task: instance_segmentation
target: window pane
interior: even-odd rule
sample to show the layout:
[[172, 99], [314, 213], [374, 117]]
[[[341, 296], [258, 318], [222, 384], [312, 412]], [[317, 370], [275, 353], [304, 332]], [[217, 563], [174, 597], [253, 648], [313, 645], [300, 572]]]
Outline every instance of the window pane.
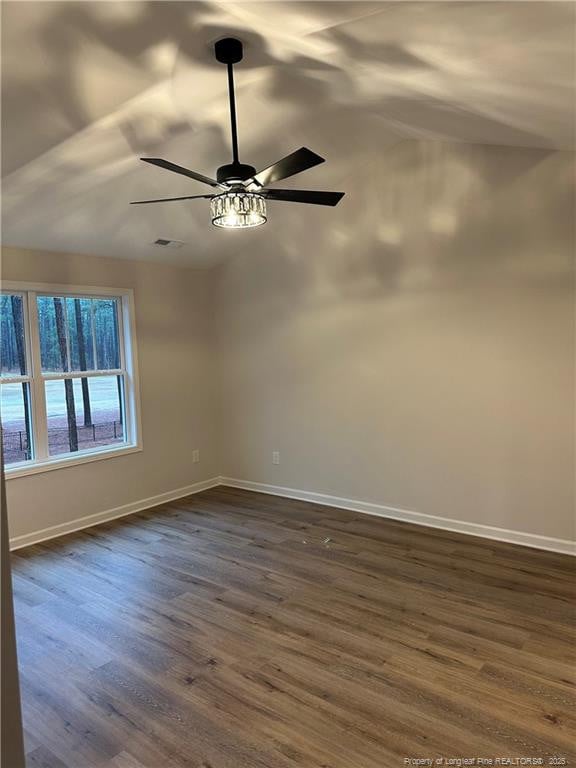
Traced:
[[67, 357], [67, 347], [66, 330], [64, 316], [64, 302], [60, 297], [37, 296], [38, 324], [40, 340], [41, 363], [43, 372], [59, 372], [68, 370]]
[[118, 298], [88, 298], [39, 296], [37, 300], [42, 369], [43, 372], [77, 371], [98, 369], [105, 370], [120, 368], [120, 357], [117, 318]]
[[104, 446], [124, 443], [123, 376], [98, 376], [90, 378], [46, 381], [45, 386], [48, 421], [48, 439], [50, 456], [70, 452], [85, 452]]
[[10, 294], [0, 294], [0, 368], [2, 376], [26, 375], [26, 355], [24, 335], [23, 300], [21, 296]]
[[93, 343], [91, 310], [92, 300], [84, 298], [75, 298], [67, 297], [66, 302], [67, 328], [70, 346], [70, 363], [72, 371], [94, 370], [94, 347]]
[[4, 463], [8, 465], [18, 462], [27, 461], [32, 458], [32, 446], [29, 385], [25, 383], [0, 384], [0, 413], [2, 425]]
[[96, 346], [97, 368], [101, 370], [115, 369], [120, 368], [120, 362], [117, 320], [117, 299], [94, 299], [93, 303]]

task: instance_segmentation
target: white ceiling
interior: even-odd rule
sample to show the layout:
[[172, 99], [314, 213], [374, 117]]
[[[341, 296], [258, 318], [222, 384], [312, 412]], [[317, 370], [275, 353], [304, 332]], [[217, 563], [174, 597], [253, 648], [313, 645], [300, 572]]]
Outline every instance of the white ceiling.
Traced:
[[[208, 200], [130, 207], [129, 200], [210, 192], [198, 183], [139, 162], [139, 156], [160, 156], [209, 175], [230, 159], [225, 67], [213, 61], [212, 42], [233, 33], [245, 42], [245, 58], [236, 70], [241, 160], [262, 168], [304, 144], [325, 157], [328, 162], [280, 185], [284, 187], [334, 189], [353, 195], [376, 153], [405, 137], [546, 148], [572, 148], [574, 125], [574, 5], [569, 2], [277, 2], [28, 2], [5, 0], [2, 4], [2, 95], [3, 240], [6, 245], [131, 258], [155, 259], [199, 266], [217, 263], [250, 233], [221, 232], [209, 225]], [[270, 203], [272, 221], [258, 231], [258, 242], [274, 245], [274, 218], [283, 219], [287, 203]], [[346, 211], [346, 197], [337, 209], [314, 209], [319, 228]], [[184, 240], [180, 250], [159, 249], [150, 244], [158, 237]]]

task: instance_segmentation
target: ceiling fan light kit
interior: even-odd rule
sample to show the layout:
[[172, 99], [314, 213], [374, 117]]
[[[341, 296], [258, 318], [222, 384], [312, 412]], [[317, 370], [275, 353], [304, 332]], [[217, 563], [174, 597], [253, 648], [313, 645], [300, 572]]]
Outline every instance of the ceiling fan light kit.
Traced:
[[265, 199], [260, 195], [248, 192], [237, 192], [233, 191], [214, 196], [211, 200], [211, 206], [212, 222], [215, 226], [227, 228], [244, 228], [260, 226], [267, 221]]
[[271, 200], [295, 202], [309, 204], [335, 206], [345, 194], [340, 192], [310, 191], [287, 189], [269, 189], [267, 185], [299, 173], [324, 162], [323, 158], [304, 147], [257, 173], [255, 168], [239, 161], [233, 65], [243, 59], [243, 47], [241, 41], [234, 38], [225, 38], [214, 43], [216, 60], [227, 65], [233, 159], [231, 163], [218, 167], [215, 180], [161, 158], [140, 158], [146, 162], [217, 188], [220, 192], [213, 194], [135, 201], [131, 204], [143, 204], [198, 199], [210, 199], [212, 223], [219, 228], [250, 228], [262, 225], [267, 221], [266, 201]]

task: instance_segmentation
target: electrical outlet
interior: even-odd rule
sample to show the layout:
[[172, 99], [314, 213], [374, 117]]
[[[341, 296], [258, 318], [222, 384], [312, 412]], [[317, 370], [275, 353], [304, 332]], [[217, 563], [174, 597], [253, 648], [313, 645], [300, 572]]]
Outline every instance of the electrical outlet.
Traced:
[[272, 463], [277, 465], [280, 464], [280, 455], [279, 451], [273, 451], [272, 454]]
[[195, 463], [199, 463], [200, 461], [200, 453], [199, 449], [194, 449], [192, 452], [192, 462]]

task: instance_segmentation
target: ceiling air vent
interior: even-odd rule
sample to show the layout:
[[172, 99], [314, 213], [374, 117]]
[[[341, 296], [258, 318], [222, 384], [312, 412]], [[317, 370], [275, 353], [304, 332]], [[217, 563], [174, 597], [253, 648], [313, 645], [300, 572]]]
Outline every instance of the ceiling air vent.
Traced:
[[178, 240], [174, 240], [159, 238], [153, 242], [153, 244], [160, 247], [177, 248], [181, 248], [185, 242]]

